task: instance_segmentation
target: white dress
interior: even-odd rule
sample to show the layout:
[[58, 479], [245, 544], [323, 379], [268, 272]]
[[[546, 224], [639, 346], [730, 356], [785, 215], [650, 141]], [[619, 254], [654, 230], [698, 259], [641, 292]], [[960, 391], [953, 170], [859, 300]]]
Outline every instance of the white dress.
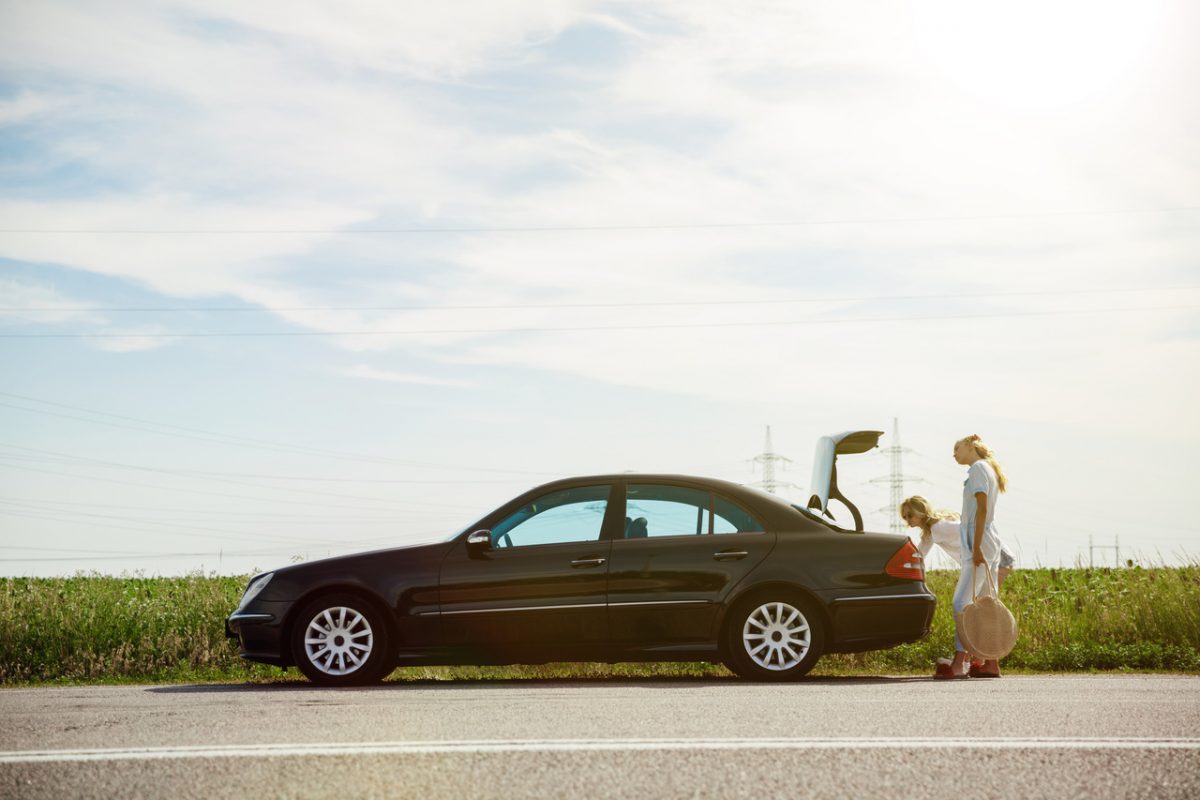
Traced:
[[[927, 560], [934, 545], [938, 546], [961, 567], [961, 527], [958, 520], [940, 520], [931, 525], [931, 536], [920, 535], [917, 546], [923, 558]], [[1002, 564], [1006, 555], [1012, 561], [1011, 553], [1002, 541], [997, 537], [1000, 546]]]
[[923, 559], [927, 559], [934, 545], [938, 546], [950, 556], [956, 563], [961, 565], [960, 526], [958, 520], [940, 520], [931, 525], [931, 536], [922, 535], [918, 543], [918, 547]]

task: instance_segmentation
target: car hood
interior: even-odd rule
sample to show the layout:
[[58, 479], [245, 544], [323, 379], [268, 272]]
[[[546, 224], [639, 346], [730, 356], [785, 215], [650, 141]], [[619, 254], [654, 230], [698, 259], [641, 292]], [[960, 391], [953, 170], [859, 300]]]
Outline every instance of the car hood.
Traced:
[[832, 518], [827, 508], [831, 499], [839, 500], [850, 509], [855, 519], [857, 531], [863, 529], [861, 515], [853, 504], [843, 496], [837, 485], [837, 473], [836, 464], [838, 456], [868, 452], [877, 447], [883, 431], [861, 430], [840, 433], [821, 437], [817, 442], [814, 458], [810, 497], [807, 503], [808, 508]]
[[271, 571], [278, 577], [295, 578], [311, 571], [329, 572], [340, 567], [351, 567], [358, 563], [376, 561], [382, 558], [420, 559], [428, 555], [435, 555], [443, 553], [453, 544], [449, 541], [433, 542], [365, 551], [287, 565]]

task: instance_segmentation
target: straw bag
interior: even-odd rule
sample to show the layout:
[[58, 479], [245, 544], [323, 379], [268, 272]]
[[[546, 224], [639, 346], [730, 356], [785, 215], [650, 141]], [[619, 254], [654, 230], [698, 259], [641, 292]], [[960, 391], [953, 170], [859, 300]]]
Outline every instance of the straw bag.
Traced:
[[999, 659], [1009, 654], [1015, 645], [1018, 631], [1015, 618], [999, 599], [991, 569], [986, 569], [989, 594], [975, 595], [974, 566], [972, 576], [972, 602], [964, 607], [960, 615], [959, 637], [965, 647], [972, 653], [986, 659]]

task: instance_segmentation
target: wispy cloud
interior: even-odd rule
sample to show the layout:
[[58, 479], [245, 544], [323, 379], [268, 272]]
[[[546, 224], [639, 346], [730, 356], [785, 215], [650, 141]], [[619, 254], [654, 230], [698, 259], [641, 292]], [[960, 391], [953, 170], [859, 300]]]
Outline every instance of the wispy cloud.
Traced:
[[348, 369], [341, 370], [341, 373], [349, 377], [388, 382], [415, 384], [433, 386], [462, 387], [471, 386], [469, 382], [456, 379], [449, 379], [411, 373], [380, 369], [364, 363], [359, 363]]
[[[1179, 314], [1122, 316], [1119, 330], [1100, 316], [944, 325], [938, 315], [1073, 310], [1069, 295], [1041, 303], [1017, 299], [890, 309], [843, 303], [814, 308], [643, 308], [643, 301], [987, 290], [1017, 285], [1045, 290], [1185, 282], [1199, 241], [1194, 227], [1165, 215], [1019, 216], [1023, 213], [1171, 208], [1195, 203], [1195, 139], [1179, 132], [1200, 110], [1190, 93], [1161, 106], [1175, 70], [1194, 55], [1172, 46], [1145, 53], [1122, 86], [1045, 110], [1007, 107], [946, 74], [956, 44], [939, 39], [926, 8], [699, 2], [644, 4], [569, 2], [398, 10], [357, 2], [331, 13], [276, 4], [198, 3], [107, 6], [47, 1], [14, 13], [1, 58], [21, 90], [6, 102], [6, 131], [41, 140], [40, 158], [60, 170], [83, 169], [107, 189], [92, 196], [50, 186], [0, 205], [5, 227], [190, 233], [0, 234], [0, 249], [8, 258], [103, 273], [175, 298], [223, 297], [272, 308], [275, 322], [319, 332], [368, 331], [334, 340], [348, 354], [406, 352], [448, 365], [527, 366], [604, 381], [727, 399], [753, 385], [785, 396], [801, 392], [807, 374], [836, 375], [847, 393], [902, 383], [910, 360], [964, 365], [985, 341], [1004, 371], [1027, 375], [1031, 350], [1099, 370], [1085, 355], [1096, 349], [1158, 381], [1165, 366], [1139, 359], [1139, 344], [1178, 326]], [[838, 223], [772, 228], [465, 234], [354, 234], [356, 228], [621, 226], [805, 220]], [[319, 306], [539, 304], [547, 301], [632, 303], [628, 308], [357, 311]], [[656, 324], [714, 324], [710, 329], [647, 332], [476, 334], [455, 331]], [[1063, 408], [1094, 408], [1098, 416], [1127, 410], [1093, 402], [1086, 380], [1055, 389]], [[715, 324], [805, 316], [832, 321], [825, 327], [737, 328]], [[990, 410], [1021, 408], [1028, 395], [1017, 388], [989, 392]], [[737, 381], [692, 380], [712, 363], [738, 364]], [[892, 313], [936, 319], [887, 325], [837, 321]], [[421, 377], [355, 364], [345, 373], [384, 381]], [[651, 370], [627, 354], [648, 349], [663, 355]], [[779, 371], [780, 363], [804, 364], [807, 371]]]

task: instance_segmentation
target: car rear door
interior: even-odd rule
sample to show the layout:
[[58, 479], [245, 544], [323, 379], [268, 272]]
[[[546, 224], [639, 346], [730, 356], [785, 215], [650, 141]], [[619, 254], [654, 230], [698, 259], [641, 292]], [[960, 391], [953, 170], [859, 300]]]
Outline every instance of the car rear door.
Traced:
[[621, 647], [696, 643], [710, 640], [717, 610], [732, 588], [764, 559], [774, 545], [775, 535], [764, 532], [762, 524], [741, 506], [701, 485], [657, 483], [630, 483], [623, 486], [625, 533], [612, 542], [608, 580], [609, 629], [614, 646]]

